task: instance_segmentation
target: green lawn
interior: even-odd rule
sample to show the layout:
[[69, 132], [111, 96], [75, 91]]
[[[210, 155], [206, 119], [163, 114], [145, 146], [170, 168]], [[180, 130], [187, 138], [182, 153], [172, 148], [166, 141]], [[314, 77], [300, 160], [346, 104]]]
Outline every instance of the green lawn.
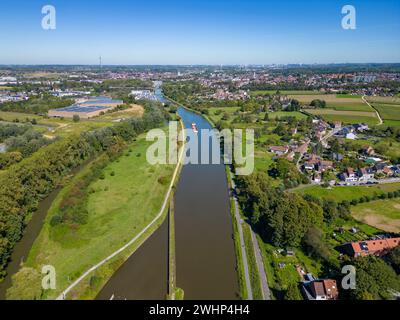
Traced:
[[[89, 212], [88, 223], [71, 228], [63, 224], [53, 227], [49, 226], [51, 218], [58, 213], [60, 204], [63, 196], [67, 195], [74, 181], [78, 181], [88, 167], [78, 174], [68, 186], [64, 188], [54, 202], [47, 216], [44, 226], [29, 255], [26, 265], [35, 268], [39, 268], [44, 264], [53, 265], [57, 271], [57, 290], [51, 292], [46, 298], [54, 298], [62, 290], [89, 268], [108, 256], [126, 243], [141, 231], [159, 212], [172, 176], [174, 167], [164, 165], [152, 166], [146, 160], [146, 151], [151, 142], [146, 142], [143, 134], [121, 157], [106, 167], [103, 171], [105, 179], [93, 182], [89, 187], [92, 192], [88, 199], [87, 208]], [[159, 177], [164, 177], [166, 182], [160, 182]], [[108, 270], [108, 276], [112, 275], [112, 270]]]
[[373, 196], [374, 193], [381, 194], [386, 192], [395, 191], [400, 189], [400, 183], [393, 183], [389, 184], [385, 184], [369, 186], [355, 186], [333, 187], [330, 189], [324, 188], [320, 186], [312, 186], [300, 189], [294, 191], [301, 194], [309, 194], [319, 198], [323, 198], [330, 199], [340, 202], [346, 200], [351, 201], [351, 200], [360, 198], [362, 196]]
[[400, 199], [399, 198], [395, 199], [379, 200], [366, 203], [360, 204], [352, 208], [352, 216], [356, 219], [362, 222], [380, 229], [389, 232], [400, 232]]

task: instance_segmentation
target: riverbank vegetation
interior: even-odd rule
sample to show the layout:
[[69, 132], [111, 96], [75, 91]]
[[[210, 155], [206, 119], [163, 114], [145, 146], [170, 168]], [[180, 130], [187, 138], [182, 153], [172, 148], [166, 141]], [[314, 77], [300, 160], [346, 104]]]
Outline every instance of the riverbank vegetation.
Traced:
[[[160, 209], [173, 172], [173, 166], [152, 166], [146, 160], [146, 150], [151, 143], [146, 141], [144, 136], [140, 136], [124, 152], [108, 165], [103, 166], [110, 161], [105, 157], [96, 159], [71, 182], [68, 187], [60, 193], [49, 212], [43, 230], [36, 241], [29, 255], [26, 266], [38, 269], [44, 264], [51, 264], [56, 268], [58, 276], [58, 288], [64, 289], [78, 276], [95, 264], [108, 256], [126, 243], [152, 221]], [[44, 298], [54, 298], [60, 291], [45, 293]]]
[[138, 134], [160, 125], [164, 118], [157, 105], [150, 103], [145, 106], [146, 112], [142, 119], [131, 119], [118, 124], [79, 134], [69, 134], [67, 137], [42, 148], [29, 157], [5, 171], [0, 173], [0, 277], [5, 276], [5, 268], [15, 243], [21, 238], [26, 217], [35, 212], [39, 202], [55, 189], [72, 170], [88, 159], [106, 152], [110, 156], [117, 154], [120, 147], [134, 139]]

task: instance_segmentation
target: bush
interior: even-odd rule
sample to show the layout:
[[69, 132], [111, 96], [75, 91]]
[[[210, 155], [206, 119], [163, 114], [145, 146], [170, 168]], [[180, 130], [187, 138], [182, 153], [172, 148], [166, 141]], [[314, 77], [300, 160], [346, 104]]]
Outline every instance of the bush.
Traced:
[[54, 227], [60, 224], [61, 222], [62, 224], [62, 217], [59, 215], [55, 215], [51, 218], [50, 223], [50, 224], [53, 228]]
[[169, 180], [168, 177], [164, 176], [163, 176], [159, 178], [158, 181], [160, 184], [164, 185], [168, 184]]
[[110, 176], [114, 177], [115, 176], [115, 172], [113, 170], [110, 174]]

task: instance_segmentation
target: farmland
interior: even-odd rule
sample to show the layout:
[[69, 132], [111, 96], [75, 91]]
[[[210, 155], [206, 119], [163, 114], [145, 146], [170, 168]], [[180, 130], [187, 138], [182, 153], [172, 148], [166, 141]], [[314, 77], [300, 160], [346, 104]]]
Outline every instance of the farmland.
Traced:
[[305, 105], [309, 104], [314, 100], [322, 100], [326, 102], [326, 108], [322, 109], [306, 109], [307, 112], [314, 115], [320, 116], [328, 121], [340, 121], [347, 124], [362, 122], [372, 125], [379, 123], [375, 113], [375, 112], [371, 107], [364, 103], [360, 96], [354, 95], [342, 95], [326, 94], [328, 95], [319, 94], [317, 95], [291, 95], [290, 97], [298, 100]]
[[385, 120], [392, 120], [399, 121], [400, 119], [400, 104], [389, 104], [373, 103], [374, 108], [378, 111], [381, 117]]
[[390, 199], [385, 200], [380, 200], [362, 204], [360, 204], [352, 209], [352, 216], [356, 219], [362, 222], [380, 229], [389, 232], [400, 232], [400, 199]]

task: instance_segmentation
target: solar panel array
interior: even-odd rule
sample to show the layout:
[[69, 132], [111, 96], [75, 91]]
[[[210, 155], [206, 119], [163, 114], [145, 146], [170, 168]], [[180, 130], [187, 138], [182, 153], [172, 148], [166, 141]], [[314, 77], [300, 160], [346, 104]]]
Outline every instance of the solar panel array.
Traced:
[[96, 111], [108, 109], [110, 107], [100, 106], [88, 106], [72, 105], [74, 106], [64, 107], [66, 108], [57, 109], [57, 111], [66, 112], [87, 113], [94, 112]]

